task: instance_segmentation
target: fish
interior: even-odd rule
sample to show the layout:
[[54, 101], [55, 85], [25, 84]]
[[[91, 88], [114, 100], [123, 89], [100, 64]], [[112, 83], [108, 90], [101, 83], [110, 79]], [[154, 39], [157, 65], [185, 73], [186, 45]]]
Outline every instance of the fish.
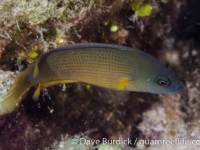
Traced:
[[37, 86], [37, 88], [33, 96], [33, 99], [38, 99], [41, 89], [45, 88], [52, 85], [79, 82], [87, 83], [93, 85], [114, 90], [121, 90], [159, 94], [175, 94], [183, 91], [183, 84], [175, 75], [172, 71], [151, 55], [143, 51], [134, 48], [123, 46], [99, 43], [82, 43], [77, 44], [73, 44], [59, 47], [49, 51], [38, 57], [35, 62], [26, 69], [18, 74], [14, 83], [11, 88], [0, 103], [0, 116], [11, 112], [18, 107], [22, 99], [22, 97], [30, 87]]

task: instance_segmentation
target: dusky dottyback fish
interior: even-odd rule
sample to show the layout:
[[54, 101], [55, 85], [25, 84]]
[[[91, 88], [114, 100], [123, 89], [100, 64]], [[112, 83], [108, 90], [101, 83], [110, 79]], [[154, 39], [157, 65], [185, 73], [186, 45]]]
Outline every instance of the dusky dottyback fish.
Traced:
[[85, 44], [75, 44], [59, 47], [44, 54], [39, 57], [34, 64], [33, 64], [24, 71], [19, 73], [14, 83], [11, 88], [0, 103], [0, 115], [8, 113], [14, 110], [20, 103], [22, 95], [32, 86], [37, 85], [37, 89], [34, 94], [33, 98], [37, 99], [40, 93], [40, 90], [51, 85], [64, 83], [81, 82], [87, 83], [98, 86], [115, 90], [123, 90], [163, 94], [180, 93], [183, 89], [183, 83], [175, 76], [173, 72], [152, 56], [138, 49], [115, 45], [91, 43], [87, 43]]

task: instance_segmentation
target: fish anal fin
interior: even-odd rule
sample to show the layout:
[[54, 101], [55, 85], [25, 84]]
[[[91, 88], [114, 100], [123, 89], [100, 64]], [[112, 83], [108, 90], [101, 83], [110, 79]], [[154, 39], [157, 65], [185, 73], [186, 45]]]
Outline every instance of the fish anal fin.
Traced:
[[37, 101], [40, 95], [41, 88], [41, 84], [39, 83], [37, 88], [35, 92], [34, 93], [33, 98], [36, 102]]
[[39, 100], [38, 99], [40, 95], [40, 92], [42, 89], [47, 87], [50, 86], [58, 84], [64, 84], [76, 82], [77, 81], [71, 80], [56, 80], [54, 81], [42, 82], [38, 84], [38, 86], [33, 96], [34, 101], [35, 100]]
[[78, 81], [70, 80], [54, 80], [56, 81], [52, 81], [44, 82], [40, 83], [42, 88], [41, 89], [45, 88], [46, 87], [58, 84], [64, 84], [76, 82]]

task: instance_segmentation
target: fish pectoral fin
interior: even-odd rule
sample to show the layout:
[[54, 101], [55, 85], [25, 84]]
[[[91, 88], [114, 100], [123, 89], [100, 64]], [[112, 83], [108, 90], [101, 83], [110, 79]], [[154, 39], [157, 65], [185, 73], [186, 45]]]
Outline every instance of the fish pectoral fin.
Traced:
[[131, 80], [128, 78], [125, 78], [121, 79], [118, 83], [118, 90], [126, 90], [126, 87], [127, 83]]
[[40, 92], [42, 89], [47, 87], [50, 86], [58, 84], [63, 84], [76, 82], [78, 81], [70, 80], [54, 80], [56, 81], [51, 81], [39, 83], [37, 88], [33, 96], [34, 101], [35, 100], [39, 100], [38, 99], [40, 95]]

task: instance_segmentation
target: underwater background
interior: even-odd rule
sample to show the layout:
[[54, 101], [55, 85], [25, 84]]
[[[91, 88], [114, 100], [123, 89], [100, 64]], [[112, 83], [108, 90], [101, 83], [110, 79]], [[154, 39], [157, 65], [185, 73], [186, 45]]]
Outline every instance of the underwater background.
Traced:
[[[49, 87], [41, 91], [41, 95], [38, 101], [34, 101], [32, 98], [35, 88], [33, 87], [22, 96], [23, 101], [17, 109], [11, 113], [4, 115], [0, 117], [0, 150], [88, 150], [92, 149], [107, 150], [169, 150], [173, 149], [178, 150], [199, 149], [200, 141], [200, 34], [200, 1], [196, 0], [100, 0], [0, 0], [0, 101], [12, 84], [15, 79], [17, 73], [25, 69], [36, 60], [36, 57], [51, 49], [63, 45], [77, 43], [85, 43], [90, 42], [114, 44], [135, 47], [152, 55], [174, 71], [177, 76], [183, 83], [185, 88], [181, 94], [166, 95], [110, 90], [83, 83], [74, 83], [63, 85], [57, 85]], [[156, 140], [162, 140], [179, 139], [180, 141], [187, 140], [197, 142], [192, 144], [182, 143], [171, 144], [167, 145], [163, 144], [157, 145], [153, 142]], [[120, 139], [130, 139], [131, 143], [119, 143], [102, 145], [104, 139], [112, 141]], [[80, 142], [80, 138], [90, 141], [100, 141], [100, 143], [92, 143], [84, 144]], [[73, 143], [74, 139], [79, 142]]]

